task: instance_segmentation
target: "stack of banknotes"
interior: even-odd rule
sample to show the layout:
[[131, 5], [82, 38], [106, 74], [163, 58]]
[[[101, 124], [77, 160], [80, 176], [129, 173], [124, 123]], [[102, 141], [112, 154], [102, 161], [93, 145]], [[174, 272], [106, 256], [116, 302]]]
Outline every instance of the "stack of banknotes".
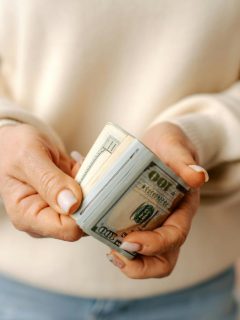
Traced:
[[126, 235], [133, 231], [148, 230], [152, 230], [161, 225], [172, 212], [189, 189], [182, 179], [174, 174], [174, 172], [160, 161], [157, 156], [133, 136], [115, 125], [108, 123], [102, 131], [87, 155], [81, 167], [76, 176], [76, 180], [81, 186], [83, 194], [83, 201], [81, 207], [73, 216], [77, 223], [85, 233], [94, 237], [122, 254], [130, 259], [134, 258], [136, 253], [129, 252], [120, 248], [121, 243]]

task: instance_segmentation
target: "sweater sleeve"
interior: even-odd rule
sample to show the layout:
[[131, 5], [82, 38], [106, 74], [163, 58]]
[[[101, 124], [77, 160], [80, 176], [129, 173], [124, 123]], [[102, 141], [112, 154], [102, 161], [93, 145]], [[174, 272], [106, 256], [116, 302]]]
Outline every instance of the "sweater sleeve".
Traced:
[[60, 138], [52, 128], [31, 113], [26, 111], [22, 108], [17, 105], [13, 102], [3, 97], [0, 97], [0, 127], [2, 126], [9, 125], [13, 125], [19, 123], [25, 123], [30, 124], [36, 128], [41, 132], [48, 136], [49, 139], [63, 151], [65, 150], [65, 148], [63, 143]]
[[188, 97], [170, 107], [158, 116], [151, 125], [154, 125], [163, 121], [167, 121], [178, 125], [185, 133], [195, 145], [200, 158], [200, 162], [206, 169], [210, 169], [224, 163], [240, 161], [240, 144], [239, 140], [240, 136], [240, 80], [228, 89], [220, 93], [212, 94], [199, 94]]

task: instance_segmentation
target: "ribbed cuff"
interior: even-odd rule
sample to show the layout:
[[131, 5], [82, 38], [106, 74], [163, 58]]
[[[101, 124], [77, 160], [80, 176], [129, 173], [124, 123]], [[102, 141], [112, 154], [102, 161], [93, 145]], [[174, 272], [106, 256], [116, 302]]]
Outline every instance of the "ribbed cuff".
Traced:
[[[29, 112], [25, 111], [25, 110], [14, 103], [4, 98], [0, 98], [0, 121], [5, 121], [1, 124], [6, 126], [7, 121], [11, 121], [12, 125], [13, 123], [12, 121], [20, 122], [29, 124], [36, 128], [41, 132], [47, 135], [50, 140], [56, 145], [58, 146], [60, 150], [65, 151], [65, 147], [59, 136], [57, 134], [51, 127], [42, 121], [34, 115]], [[10, 124], [10, 122], [7, 123]]]
[[0, 127], [7, 126], [11, 125], [12, 126], [20, 124], [22, 122], [10, 119], [0, 119]]

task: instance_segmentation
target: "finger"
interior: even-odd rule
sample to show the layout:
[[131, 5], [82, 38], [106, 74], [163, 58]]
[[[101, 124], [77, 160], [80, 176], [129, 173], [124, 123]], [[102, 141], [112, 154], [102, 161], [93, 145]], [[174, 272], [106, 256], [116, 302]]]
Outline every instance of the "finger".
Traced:
[[57, 162], [57, 167], [63, 171], [65, 173], [70, 176], [71, 176], [72, 167], [75, 165], [75, 161], [66, 155], [61, 153], [59, 159], [58, 164]]
[[[54, 210], [62, 214], [73, 213], [80, 205], [82, 197], [81, 189], [78, 183], [71, 177], [55, 165], [44, 148], [37, 147], [30, 150], [27, 150], [25, 155], [18, 165], [18, 171], [15, 177], [31, 185], [51, 207]], [[65, 167], [65, 171], [70, 170], [70, 168]]]
[[198, 191], [194, 191], [188, 194], [184, 200], [180, 205], [176, 211], [171, 215], [169, 217], [162, 226], [152, 231], [141, 231], [133, 232], [124, 238], [124, 241], [120, 247], [125, 250], [131, 252], [137, 252], [143, 255], [150, 256], [162, 254], [172, 250], [177, 249], [184, 243], [187, 236], [189, 232], [192, 220], [197, 208], [198, 204]]
[[178, 258], [179, 250], [175, 250], [167, 254], [161, 256], [157, 256], [149, 257], [140, 256], [132, 260], [128, 260], [128, 259], [117, 252], [113, 251], [107, 256], [109, 261], [113, 263], [117, 267], [127, 276], [130, 278], [135, 279], [160, 278], [170, 275], [176, 264], [177, 258]]
[[[74, 241], [78, 240], [82, 237], [83, 233], [81, 229], [77, 226], [74, 220], [69, 216], [61, 215], [56, 212], [51, 208], [49, 206], [39, 210], [37, 207], [37, 204], [41, 205], [39, 195], [34, 196], [36, 197], [31, 196], [27, 199], [22, 200], [22, 204], [21, 208], [28, 207], [28, 209], [25, 213], [25, 223], [22, 223], [20, 230], [33, 233], [38, 235], [42, 237], [49, 237], [66, 241]], [[33, 200], [36, 204], [32, 205]]]
[[70, 216], [60, 215], [51, 208], [48, 205], [32, 187], [26, 184], [11, 178], [8, 180], [7, 185], [4, 189], [2, 195], [5, 206], [12, 222], [17, 229], [31, 234], [36, 237], [50, 237], [67, 241], [76, 241], [81, 237], [83, 233], [81, 229], [77, 226], [75, 222]]
[[79, 163], [75, 163], [75, 164], [72, 169], [71, 171], [71, 175], [72, 177], [76, 177], [77, 174], [81, 166], [81, 164]]
[[75, 160], [75, 162], [72, 168], [71, 172], [71, 176], [74, 177], [78, 174], [77, 173], [79, 170], [84, 160], [84, 158], [79, 152], [74, 150], [70, 153], [71, 157]]
[[83, 157], [78, 151], [74, 150], [70, 153], [70, 155], [72, 158], [73, 159], [77, 162], [81, 164], [82, 163], [84, 159]]

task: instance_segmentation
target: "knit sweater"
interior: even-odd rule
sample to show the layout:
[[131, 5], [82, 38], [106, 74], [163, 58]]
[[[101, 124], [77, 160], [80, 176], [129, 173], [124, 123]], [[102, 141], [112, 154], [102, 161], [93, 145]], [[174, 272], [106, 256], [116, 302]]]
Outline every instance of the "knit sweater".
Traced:
[[91, 0], [2, 0], [0, 6], [0, 121], [3, 126], [7, 118], [31, 124], [47, 134], [57, 145], [69, 152], [74, 149], [85, 155], [107, 121], [114, 122], [138, 137], [152, 124], [167, 120], [179, 125], [194, 144], [200, 157], [200, 164], [209, 170], [210, 180], [202, 189], [200, 206], [187, 239], [181, 250], [177, 266], [169, 277], [162, 279], [130, 280], [107, 261], [105, 255], [109, 248], [89, 236], [72, 244], [52, 239], [35, 239], [22, 232], [14, 230], [2, 205], [0, 209], [0, 272], [35, 286], [63, 293], [90, 297], [131, 298], [149, 296], [191, 286], [217, 274], [232, 264], [239, 254], [240, 232], [240, 88], [239, 77], [240, 55], [240, 2], [236, 0], [213, 0], [208, 2], [193, 0], [180, 1], [154, 0], [107, 1]]

